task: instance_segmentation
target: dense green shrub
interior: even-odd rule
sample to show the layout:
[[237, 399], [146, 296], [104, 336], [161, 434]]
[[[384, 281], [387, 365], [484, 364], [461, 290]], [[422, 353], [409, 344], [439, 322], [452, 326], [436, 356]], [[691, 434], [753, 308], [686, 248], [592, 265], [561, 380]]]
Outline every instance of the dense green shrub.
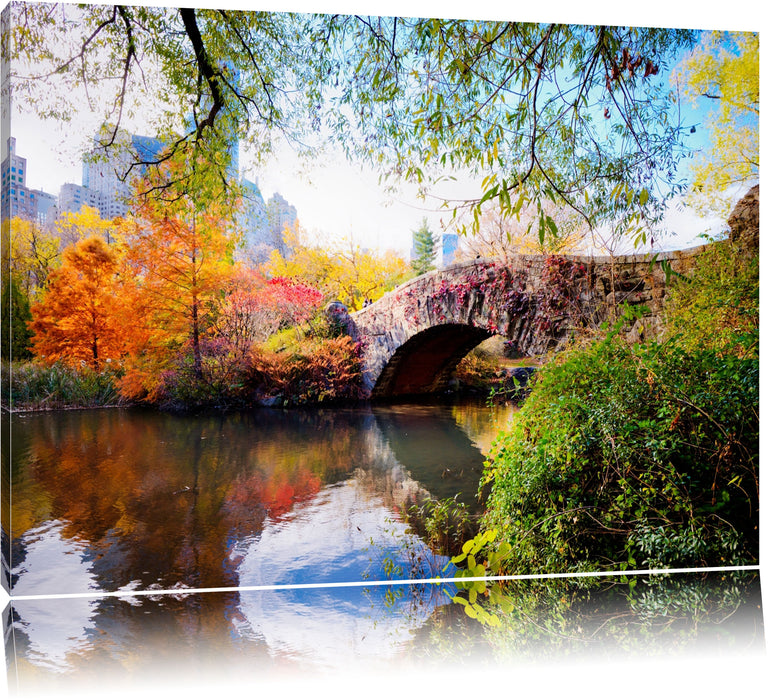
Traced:
[[[698, 268], [691, 282], [684, 282], [666, 316], [667, 335], [659, 342], [630, 346], [616, 333], [570, 349], [542, 369], [539, 381], [510, 428], [498, 438], [487, 461], [482, 486], [492, 486], [482, 528], [495, 528], [512, 546], [511, 573], [641, 567], [658, 568], [751, 563], [757, 560], [759, 498], [758, 465], [759, 416], [757, 330], [757, 259], [737, 256], [733, 247], [722, 246]], [[713, 303], [715, 289], [725, 292], [728, 306]]]
[[546, 370], [509, 431], [497, 440], [486, 467], [485, 481], [493, 481], [484, 525], [497, 528], [513, 546], [515, 568], [520, 571], [561, 570], [625, 565], [651, 568], [749, 563], [756, 557], [757, 494], [758, 382], [757, 361], [718, 357], [711, 351], [688, 353], [674, 344], [652, 344], [631, 348], [617, 338], [573, 350]]
[[759, 252], [739, 243], [727, 240], [708, 247], [695, 260], [695, 268], [690, 280], [678, 279], [672, 287], [665, 306], [666, 337], [677, 338], [686, 349], [713, 349], [718, 352], [743, 356], [752, 356], [757, 353], [759, 334]]

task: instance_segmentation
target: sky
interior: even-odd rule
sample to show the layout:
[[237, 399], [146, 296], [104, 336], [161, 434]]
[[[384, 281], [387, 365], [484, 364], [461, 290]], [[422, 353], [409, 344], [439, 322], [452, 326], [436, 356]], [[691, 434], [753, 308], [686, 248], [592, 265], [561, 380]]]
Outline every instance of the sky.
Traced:
[[[393, 249], [407, 255], [412, 243], [412, 233], [426, 216], [434, 232], [441, 232], [440, 220], [447, 217], [433, 198], [422, 202], [409, 187], [397, 195], [387, 196], [380, 186], [376, 171], [362, 171], [335, 154], [326, 154], [308, 170], [302, 171], [292, 154], [287, 153], [259, 169], [250, 168], [244, 173], [259, 185], [265, 200], [277, 192], [296, 207], [302, 228], [330, 240], [352, 239], [366, 248]], [[17, 153], [28, 159], [27, 186], [55, 194], [66, 181], [81, 184], [81, 156], [102, 118], [83, 109], [72, 123], [42, 122], [33, 115], [13, 113], [12, 133], [17, 138]], [[486, 0], [476, 6], [482, 17], [525, 20], [633, 24], [658, 24], [699, 28], [723, 28], [757, 29], [756, 21], [731, 16], [729, 9], [705, 9], [702, 16], [665, 13], [661, 7], [670, 7], [670, 3], [650, 3], [650, 12], [622, 8], [615, 3], [595, 1], [581, 9], [572, 3], [552, 1], [543, 5], [541, 10], [505, 8], [492, 0]], [[369, 12], [375, 14], [458, 16], [474, 17], [471, 4], [457, 1], [421, 0], [417, 2], [372, 0], [327, 0], [313, 4], [308, 0], [270, 0], [261, 4], [263, 10], [310, 10], [329, 12]], [[723, 222], [704, 222], [687, 210], [670, 214], [669, 227], [680, 234], [665, 241], [662, 246], [669, 249], [698, 244], [696, 234], [709, 229], [718, 230]], [[435, 192], [441, 196], [470, 198], [479, 192], [474, 180], [458, 182]], [[138, 121], [126, 125], [134, 133], [153, 135], [151, 126]], [[218, 5], [257, 9], [257, 4], [226, 0]], [[243, 152], [240, 165], [249, 161]], [[213, 5], [199, 0], [194, 5]]]

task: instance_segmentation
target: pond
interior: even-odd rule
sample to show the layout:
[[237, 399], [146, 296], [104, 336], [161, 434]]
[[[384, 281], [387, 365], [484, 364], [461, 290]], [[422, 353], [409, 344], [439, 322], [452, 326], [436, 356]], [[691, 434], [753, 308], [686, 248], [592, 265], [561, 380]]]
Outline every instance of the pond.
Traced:
[[[409, 583], [403, 579], [451, 574], [448, 560], [407, 526], [404, 515], [414, 502], [454, 497], [478, 510], [477, 489], [485, 451], [515, 409], [471, 405], [406, 405], [327, 410], [266, 410], [224, 415], [176, 416], [133, 409], [17, 414], [3, 423], [3, 445], [10, 445], [13, 490], [9, 524], [13, 598], [3, 613], [7, 683], [14, 697], [105, 697], [158, 697], [234, 693], [340, 693], [344, 683], [367, 684], [374, 697], [395, 697], [398, 688], [425, 681], [431, 690], [476, 683], [471, 692], [502, 682], [540, 690], [551, 676], [555, 690], [567, 681], [565, 694], [579, 696], [583, 668], [598, 692], [602, 676], [612, 680], [613, 663], [647, 660], [646, 672], [654, 675], [657, 660], [684, 667], [707, 657], [718, 663], [759, 665], [764, 648], [762, 603], [758, 573], [523, 580], [497, 584], [511, 606], [507, 611], [491, 606], [500, 623], [494, 628], [466, 615], [464, 607], [450, 602], [457, 591], [452, 581]], [[693, 675], [695, 691], [715, 674]], [[574, 673], [557, 674], [557, 664], [566, 664]]]
[[180, 416], [140, 410], [115, 409], [19, 414], [3, 420], [11, 455], [12, 495], [9, 526], [11, 583], [14, 595], [153, 589], [208, 588], [409, 579], [451, 574], [450, 560], [413, 533], [403, 517], [413, 504], [454, 497], [476, 510], [478, 484], [486, 450], [514, 409], [507, 406], [406, 404], [342, 409], [306, 410], [267, 409], [241, 413]]

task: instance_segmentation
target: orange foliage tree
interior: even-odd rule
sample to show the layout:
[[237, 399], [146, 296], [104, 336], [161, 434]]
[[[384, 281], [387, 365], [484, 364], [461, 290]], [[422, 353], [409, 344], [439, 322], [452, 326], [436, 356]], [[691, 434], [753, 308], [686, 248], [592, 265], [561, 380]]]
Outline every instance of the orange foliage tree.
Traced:
[[122, 310], [124, 299], [120, 289], [119, 269], [120, 263], [118, 254], [99, 237], [90, 237], [63, 251], [63, 265], [49, 275], [49, 283], [40, 302], [31, 307], [32, 319], [30, 326], [34, 333], [32, 342], [35, 354], [49, 363], [60, 361], [73, 365], [85, 363], [97, 371], [103, 369], [107, 361], [120, 359], [124, 351], [126, 336]]
[[134, 331], [127, 371], [122, 384], [122, 391], [131, 398], [146, 396], [152, 400], [164, 373], [179, 368], [182, 360], [189, 365], [196, 382], [203, 381], [203, 346], [208, 331], [213, 323], [213, 313], [233, 266], [233, 252], [236, 235], [230, 217], [232, 210], [227, 199], [183, 192], [170, 199], [141, 198], [135, 209], [135, 223], [126, 236], [128, 266], [133, 270], [137, 285], [133, 303]]

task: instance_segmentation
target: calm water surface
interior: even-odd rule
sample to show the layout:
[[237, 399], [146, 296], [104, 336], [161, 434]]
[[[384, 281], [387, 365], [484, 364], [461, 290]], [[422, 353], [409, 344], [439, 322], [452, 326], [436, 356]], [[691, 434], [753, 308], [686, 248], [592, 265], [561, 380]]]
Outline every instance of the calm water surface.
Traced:
[[[399, 693], [415, 697], [436, 697], [440, 691], [483, 697], [492, 694], [511, 696], [518, 690], [535, 697], [600, 697], [602, 685], [630, 688], [630, 697], [654, 697], [654, 680], [669, 697], [736, 697], [760, 672], [765, 680], [764, 632], [759, 576], [690, 576], [512, 581], [503, 591], [515, 604], [511, 613], [499, 612], [500, 626], [488, 627], [464, 615], [462, 606], [451, 604], [440, 584], [395, 584], [244, 590], [94, 598], [14, 600], [3, 615], [9, 691], [20, 699], [104, 698], [307, 697], [361, 697], [395, 699]], [[418, 692], [418, 679], [425, 681], [426, 693]], [[685, 694], [675, 683], [688, 680]]]
[[11, 537], [11, 582], [14, 595], [130, 590], [341, 582], [425, 577], [442, 573], [450, 560], [432, 551], [401, 519], [406, 507], [430, 497], [441, 499], [455, 496], [475, 509], [477, 487], [487, 447], [515, 409], [509, 407], [400, 405], [342, 410], [264, 410], [230, 415], [176, 416], [145, 411], [113, 409], [15, 415], [3, 425], [10, 439], [12, 470]]
[[[493, 606], [501, 625], [492, 628], [466, 616], [461, 605], [451, 604], [454, 584], [375, 583], [379, 581], [440, 573], [449, 563], [410, 531], [401, 516], [407, 506], [428, 497], [446, 498], [457, 494], [474, 508], [484, 452], [509, 418], [510, 409], [405, 405], [329, 411], [265, 411], [219, 416], [180, 417], [140, 411], [109, 410], [16, 416], [3, 424], [3, 445], [11, 444], [13, 491], [10, 531], [13, 598], [3, 613], [7, 682], [12, 695], [20, 698], [205, 697], [225, 695], [336, 696], [351, 681], [377, 699], [418, 690], [406, 673], [429, 673], [432, 690], [468, 687], [479, 695], [496, 687], [542, 690], [549, 680], [562, 697], [580, 696], [583, 670], [598, 693], [618, 662], [648, 661], [646, 673], [663, 679], [660, 658], [670, 667], [712, 658], [710, 670], [690, 675], [695, 693], [720, 691], [719, 667], [756, 670], [765, 650], [758, 574], [514, 581], [502, 591], [514, 604], [509, 612]], [[333, 584], [251, 591], [247, 585]], [[187, 587], [234, 587], [240, 590], [192, 593]], [[70, 592], [89, 594], [75, 599], [50, 596]], [[120, 597], [103, 596], [105, 591], [124, 591]]]

